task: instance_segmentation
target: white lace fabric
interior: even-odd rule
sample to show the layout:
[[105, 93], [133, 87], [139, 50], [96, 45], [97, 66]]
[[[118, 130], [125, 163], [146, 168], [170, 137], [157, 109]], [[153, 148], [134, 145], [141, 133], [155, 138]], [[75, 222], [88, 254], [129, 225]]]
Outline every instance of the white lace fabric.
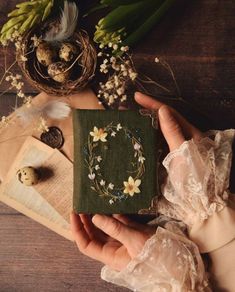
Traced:
[[102, 270], [101, 275], [102, 279], [115, 284], [126, 287], [134, 291], [149, 292], [161, 291], [170, 292], [211, 291], [208, 285], [203, 263], [200, 254], [200, 246], [206, 252], [216, 250], [232, 240], [235, 236], [235, 208], [231, 207], [228, 188], [232, 156], [232, 144], [235, 134], [235, 130], [228, 130], [224, 131], [210, 131], [199, 143], [192, 140], [184, 142], [179, 149], [170, 153], [163, 162], [168, 172], [167, 180], [162, 190], [163, 195], [158, 204], [158, 211], [164, 215], [184, 222], [190, 230], [194, 230], [193, 237], [194, 242], [185, 236], [178, 228], [172, 228], [172, 224], [166, 224], [164, 228], [158, 227], [155, 235], [147, 241], [141, 253], [129, 263], [127, 267], [120, 272], [115, 271], [106, 266]]
[[168, 173], [167, 179], [162, 191], [164, 198], [158, 202], [158, 211], [165, 215], [185, 222], [189, 227], [198, 222], [205, 220], [215, 212], [221, 211], [226, 205], [229, 198], [229, 183], [232, 155], [232, 144], [235, 133], [234, 129], [223, 131], [211, 131], [197, 143], [192, 140], [184, 142], [178, 149], [168, 154], [163, 163]]
[[210, 291], [201, 257], [197, 247], [194, 243], [186, 238], [183, 233], [165, 229], [161, 227], [158, 227], [155, 235], [152, 236], [146, 243], [141, 253], [129, 263], [127, 267], [120, 272], [111, 269], [107, 266], [103, 267], [101, 274], [101, 278], [114, 284], [128, 288], [134, 291], [149, 292], [178, 292], [201, 291]]

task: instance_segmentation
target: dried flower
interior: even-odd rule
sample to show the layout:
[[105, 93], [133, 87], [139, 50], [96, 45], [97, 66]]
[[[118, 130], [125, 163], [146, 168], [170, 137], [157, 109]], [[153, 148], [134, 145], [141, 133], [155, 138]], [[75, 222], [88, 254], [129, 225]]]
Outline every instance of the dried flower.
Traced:
[[0, 120], [0, 129], [9, 125], [9, 121], [10, 121], [9, 117], [3, 116], [2, 116]]
[[48, 132], [49, 130], [47, 123], [45, 119], [46, 118], [40, 117], [39, 120], [39, 122], [37, 130], [40, 132]]
[[[127, 100], [126, 90], [129, 82], [136, 82], [138, 75], [133, 66], [131, 58], [128, 54], [129, 47], [125, 46], [124, 48], [122, 45], [121, 50], [123, 51], [123, 55], [112, 55], [109, 59], [109, 51], [107, 47], [103, 47], [103, 51], [97, 56], [101, 56], [104, 58], [103, 62], [100, 66], [100, 72], [105, 74], [109, 74], [109, 77], [107, 81], [103, 83], [100, 83], [100, 89], [98, 95], [99, 98], [105, 100], [109, 106], [118, 101], [123, 102]], [[115, 52], [119, 46], [119, 43], [109, 42], [108, 47], [112, 48]]]
[[41, 42], [41, 38], [38, 38], [35, 34], [32, 38], [31, 36], [31, 39], [33, 42], [34, 47], [37, 48]]

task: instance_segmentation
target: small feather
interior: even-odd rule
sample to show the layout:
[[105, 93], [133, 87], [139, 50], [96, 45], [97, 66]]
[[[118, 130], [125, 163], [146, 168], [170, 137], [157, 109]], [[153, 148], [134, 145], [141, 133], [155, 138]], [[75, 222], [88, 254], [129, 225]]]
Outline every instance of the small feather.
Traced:
[[25, 107], [25, 106], [20, 108], [16, 110], [16, 114], [19, 119], [25, 124], [28, 124], [33, 121], [33, 119], [41, 117], [39, 116], [47, 117], [53, 119], [59, 120], [67, 118], [70, 114], [71, 110], [70, 106], [67, 103], [59, 101], [50, 101], [43, 105], [42, 107], [38, 108], [32, 105], [31, 106], [30, 108]]
[[69, 105], [67, 103], [59, 101], [51, 101], [46, 104], [42, 110], [42, 114], [52, 119], [60, 119], [58, 120], [64, 119], [68, 117], [71, 111], [71, 109]]
[[35, 117], [39, 117], [40, 115], [40, 110], [32, 106], [29, 108], [25, 106], [24, 106], [20, 108], [15, 110], [17, 116], [22, 122], [24, 124], [28, 125]]
[[77, 25], [78, 15], [78, 10], [77, 5], [73, 2], [68, 3], [68, 1], [64, 1], [64, 8], [61, 15], [59, 23], [59, 28], [57, 25], [51, 28], [45, 35], [44, 40], [50, 42], [63, 41], [69, 38], [73, 35]]

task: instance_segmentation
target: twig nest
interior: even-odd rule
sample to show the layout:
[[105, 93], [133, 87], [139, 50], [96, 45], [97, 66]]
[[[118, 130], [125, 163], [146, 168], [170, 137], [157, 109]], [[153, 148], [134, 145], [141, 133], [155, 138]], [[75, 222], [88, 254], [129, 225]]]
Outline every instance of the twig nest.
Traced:
[[66, 42], [62, 44], [60, 49], [59, 52], [59, 56], [62, 61], [69, 62], [75, 59], [75, 58], [78, 53], [78, 49], [74, 44]]
[[54, 48], [48, 43], [43, 41], [43, 42], [40, 43], [36, 50], [36, 55], [38, 62], [45, 66], [49, 66], [51, 64], [56, 60], [57, 54], [55, 48]]
[[35, 47], [33, 39], [37, 38], [41, 40], [49, 28], [51, 22], [48, 22], [40, 27], [36, 26], [26, 33], [23, 37], [22, 45], [17, 53], [18, 58], [18, 62], [23, 72], [34, 87], [51, 95], [64, 96], [78, 92], [85, 88], [92, 80], [95, 74], [97, 60], [97, 56], [95, 48], [93, 44], [90, 40], [88, 34], [83, 30], [74, 33], [72, 37], [61, 42], [50, 43], [50, 42], [40, 41], [39, 47]]
[[64, 83], [69, 80], [70, 74], [71, 74], [71, 70], [69, 69], [69, 65], [64, 62], [57, 62], [50, 65], [49, 65], [48, 69], [48, 73], [51, 78], [55, 81], [60, 83]]
[[24, 185], [27, 186], [31, 186], [36, 185], [39, 181], [39, 176], [38, 171], [34, 168], [30, 166], [28, 167], [24, 167], [18, 170], [17, 173], [17, 177], [20, 182]]

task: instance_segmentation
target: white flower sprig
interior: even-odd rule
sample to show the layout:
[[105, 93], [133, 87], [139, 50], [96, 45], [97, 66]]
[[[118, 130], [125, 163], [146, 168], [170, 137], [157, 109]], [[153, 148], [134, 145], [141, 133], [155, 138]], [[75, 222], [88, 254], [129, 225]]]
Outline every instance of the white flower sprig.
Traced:
[[[135, 82], [138, 75], [134, 67], [132, 62], [131, 57], [128, 53], [129, 47], [120, 46], [120, 40], [119, 43], [109, 43], [108, 47], [100, 46], [103, 50], [97, 55], [104, 58], [103, 62], [100, 66], [100, 72], [107, 75], [109, 74], [109, 77], [107, 81], [103, 83], [100, 83], [100, 89], [98, 95], [99, 99], [104, 101], [110, 106], [117, 102], [124, 102], [127, 100], [127, 96], [126, 92], [129, 82]], [[113, 50], [113, 52], [110, 56], [109, 50]]]
[[16, 89], [16, 94], [21, 100], [22, 98], [23, 104], [24, 104], [28, 107], [32, 106], [31, 105], [32, 99], [32, 95], [26, 96], [23, 91], [24, 83], [22, 80], [22, 76], [19, 74], [14, 75], [13, 73], [9, 72], [5, 79], [8, 82], [10, 82], [10, 86], [9, 89]]
[[0, 129], [4, 128], [4, 127], [8, 126], [8, 125], [10, 121], [9, 117], [3, 116], [0, 118]]

